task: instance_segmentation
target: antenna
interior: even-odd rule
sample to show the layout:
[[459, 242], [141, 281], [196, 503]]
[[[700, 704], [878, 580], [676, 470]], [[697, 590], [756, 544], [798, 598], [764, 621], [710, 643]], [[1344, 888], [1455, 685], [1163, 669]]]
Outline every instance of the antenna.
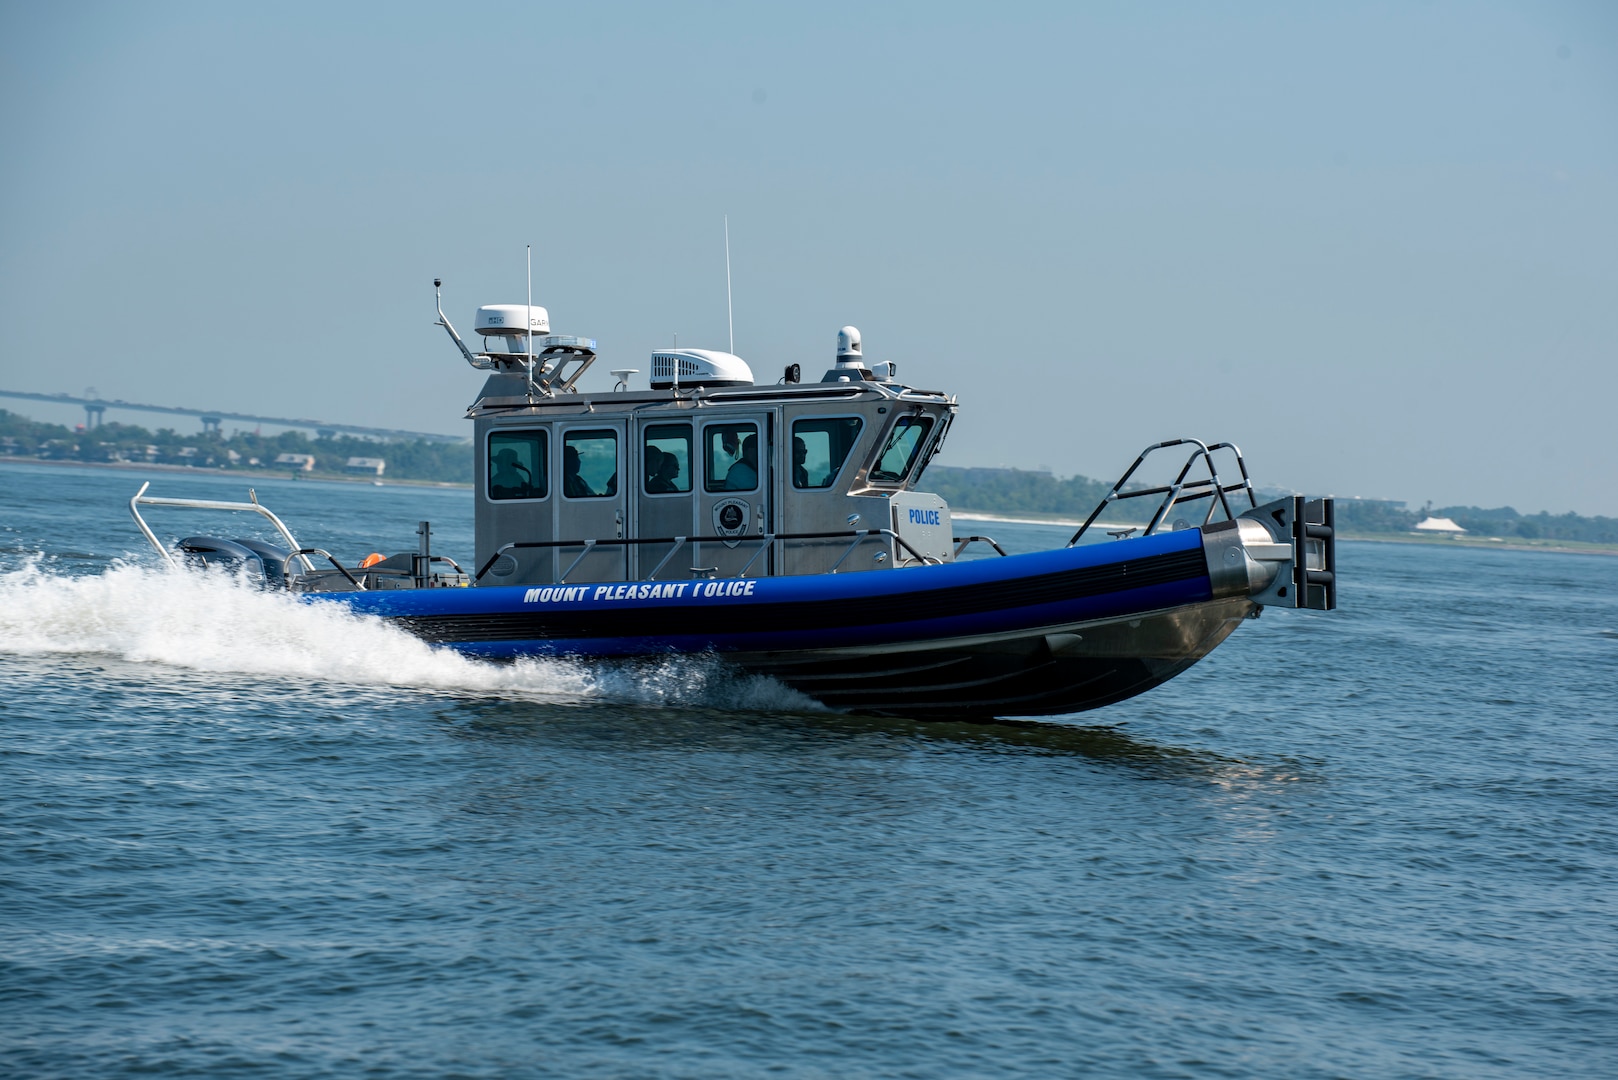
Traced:
[[527, 309], [525, 330], [526, 350], [526, 369], [527, 393], [531, 403], [534, 391], [533, 370], [532, 332], [533, 328], [532, 309], [532, 280], [531, 257], [532, 244], [528, 244], [526, 249], [527, 275]]
[[726, 265], [727, 283], [727, 317], [729, 328], [729, 352], [734, 355], [734, 333], [731, 279], [730, 251], [728, 236], [728, 213], [724, 219]]

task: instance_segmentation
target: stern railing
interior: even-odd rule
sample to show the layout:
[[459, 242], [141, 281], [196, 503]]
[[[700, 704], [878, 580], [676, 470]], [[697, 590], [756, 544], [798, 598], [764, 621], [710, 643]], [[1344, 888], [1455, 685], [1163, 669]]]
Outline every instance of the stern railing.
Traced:
[[212, 500], [149, 497], [144, 494], [150, 486], [150, 481], [143, 483], [130, 502], [130, 511], [141, 533], [170, 565], [175, 565], [174, 556], [162, 544], [140, 514], [140, 506], [161, 506], [194, 509], [255, 512], [266, 518], [285, 540], [288, 548], [303, 564], [306, 572], [312, 572], [315, 567], [306, 555], [315, 549], [304, 550], [288, 528], [273, 512], [258, 503], [254, 489], [249, 489], [250, 502], [244, 503]]

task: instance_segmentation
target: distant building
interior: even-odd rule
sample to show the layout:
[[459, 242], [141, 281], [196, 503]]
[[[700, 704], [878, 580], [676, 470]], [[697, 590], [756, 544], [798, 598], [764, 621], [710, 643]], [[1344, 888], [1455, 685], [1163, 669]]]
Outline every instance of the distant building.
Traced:
[[1443, 533], [1462, 534], [1468, 531], [1449, 518], [1441, 518], [1429, 516], [1420, 521], [1415, 527], [1416, 531]]
[[288, 466], [301, 471], [312, 471], [315, 465], [314, 455], [291, 453], [281, 453], [275, 459], [275, 465]]
[[370, 474], [379, 477], [383, 475], [385, 468], [385, 459], [369, 457], [351, 457], [346, 460], [345, 470], [349, 472]]

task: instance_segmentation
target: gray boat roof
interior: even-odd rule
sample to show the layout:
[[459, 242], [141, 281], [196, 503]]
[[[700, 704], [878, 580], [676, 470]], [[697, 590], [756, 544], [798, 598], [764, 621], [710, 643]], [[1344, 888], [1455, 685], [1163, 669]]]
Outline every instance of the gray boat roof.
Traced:
[[[615, 411], [649, 406], [686, 404], [708, 408], [730, 405], [755, 405], [761, 402], [823, 401], [880, 398], [891, 400], [953, 405], [956, 398], [941, 391], [923, 390], [892, 382], [850, 381], [844, 382], [789, 383], [668, 390], [611, 391], [599, 393], [513, 394], [489, 393], [490, 384], [467, 412], [469, 417], [521, 411], [543, 412], [584, 408], [590, 411]], [[488, 383], [511, 381], [522, 387], [521, 376], [496, 375]]]

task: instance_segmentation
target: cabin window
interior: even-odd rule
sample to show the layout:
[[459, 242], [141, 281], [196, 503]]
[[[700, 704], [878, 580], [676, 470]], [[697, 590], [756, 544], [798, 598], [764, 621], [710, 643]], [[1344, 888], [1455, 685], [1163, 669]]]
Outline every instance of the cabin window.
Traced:
[[692, 486], [692, 429], [690, 424], [649, 425], [644, 432], [644, 490], [648, 494], [690, 493]]
[[569, 498], [609, 497], [617, 494], [617, 433], [611, 429], [601, 430], [570, 430], [563, 435], [563, 494]]
[[909, 473], [919, 454], [934, 423], [934, 418], [926, 415], [908, 415], [899, 418], [881, 451], [875, 468], [871, 471], [870, 480], [879, 483], [901, 483]]
[[823, 489], [831, 486], [859, 437], [863, 422], [856, 417], [805, 419], [797, 421], [792, 428], [793, 463], [792, 474], [794, 487], [801, 489]]
[[756, 490], [759, 480], [759, 451], [757, 427], [754, 423], [710, 425], [704, 429], [705, 447], [705, 489], [710, 492]]
[[544, 499], [547, 494], [547, 432], [539, 431], [491, 432], [488, 441], [488, 464], [487, 495], [492, 500]]

